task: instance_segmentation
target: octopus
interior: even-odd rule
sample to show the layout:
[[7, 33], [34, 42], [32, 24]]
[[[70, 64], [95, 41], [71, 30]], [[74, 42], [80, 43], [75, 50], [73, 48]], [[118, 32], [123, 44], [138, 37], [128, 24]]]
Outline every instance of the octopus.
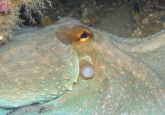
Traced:
[[28, 29], [22, 30], [15, 35], [7, 44], [0, 46], [0, 114], [3, 115], [58, 115], [127, 115], [161, 115], [165, 114], [165, 30], [162, 31], [154, 35], [144, 38], [122, 38], [100, 30], [84, 25], [77, 20], [72, 18], [64, 17], [53, 25], [40, 29]]

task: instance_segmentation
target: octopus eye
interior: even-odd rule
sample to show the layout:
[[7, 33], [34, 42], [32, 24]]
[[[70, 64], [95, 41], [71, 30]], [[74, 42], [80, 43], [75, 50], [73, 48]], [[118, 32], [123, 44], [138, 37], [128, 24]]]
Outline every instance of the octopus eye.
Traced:
[[84, 32], [81, 36], [81, 38], [87, 38], [89, 34], [86, 32]]
[[91, 29], [84, 26], [83, 26], [79, 25], [81, 26], [65, 27], [65, 26], [58, 31], [56, 33], [57, 38], [63, 43], [67, 45], [72, 44], [73, 44], [77, 47], [85, 46], [86, 45], [91, 45], [89, 44], [93, 41], [94, 37]]
[[90, 45], [90, 44], [93, 40], [94, 39], [93, 34], [90, 28], [88, 28], [84, 26], [75, 26], [77, 27], [73, 27], [71, 34], [72, 32], [71, 36], [72, 35], [71, 39], [72, 37], [72, 43], [77, 47], [81, 47], [82, 45], [82, 47], [86, 45]]
[[83, 41], [81, 42], [86, 41], [89, 39], [90, 33], [86, 31], [85, 31], [81, 33], [80, 32], [80, 36], [79, 39], [78, 37], [79, 41]]

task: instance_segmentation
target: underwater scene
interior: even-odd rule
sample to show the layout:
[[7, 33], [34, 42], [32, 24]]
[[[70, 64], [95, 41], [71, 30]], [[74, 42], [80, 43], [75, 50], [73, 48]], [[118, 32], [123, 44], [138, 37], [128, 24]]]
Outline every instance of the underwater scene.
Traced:
[[165, 113], [165, 0], [0, 0], [0, 115], [164, 115]]

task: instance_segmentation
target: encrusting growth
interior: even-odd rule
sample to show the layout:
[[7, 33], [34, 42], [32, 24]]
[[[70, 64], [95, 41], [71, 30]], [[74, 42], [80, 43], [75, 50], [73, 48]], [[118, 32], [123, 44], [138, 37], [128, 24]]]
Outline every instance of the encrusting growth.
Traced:
[[[22, 5], [26, 6], [25, 7], [25, 16], [27, 16], [32, 22], [33, 20], [31, 14], [32, 12], [37, 13], [40, 15], [42, 15], [41, 9], [45, 8], [44, 3], [44, 1], [49, 2], [51, 1], [48, 0], [0, 0], [0, 35], [4, 39], [3, 41], [7, 41], [7, 37], [8, 38], [12, 37], [12, 29], [18, 28], [17, 24], [20, 23], [21, 23], [21, 19], [19, 19], [19, 14], [20, 14], [19, 12]], [[2, 42], [1, 40], [0, 45], [4, 43], [4, 42]]]

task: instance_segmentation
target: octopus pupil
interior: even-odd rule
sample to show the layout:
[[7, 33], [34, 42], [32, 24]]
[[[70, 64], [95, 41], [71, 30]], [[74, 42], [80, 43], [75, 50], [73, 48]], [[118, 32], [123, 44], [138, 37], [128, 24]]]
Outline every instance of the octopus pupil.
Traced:
[[83, 38], [87, 38], [88, 37], [88, 33], [84, 32], [83, 35], [82, 33], [80, 37]]

